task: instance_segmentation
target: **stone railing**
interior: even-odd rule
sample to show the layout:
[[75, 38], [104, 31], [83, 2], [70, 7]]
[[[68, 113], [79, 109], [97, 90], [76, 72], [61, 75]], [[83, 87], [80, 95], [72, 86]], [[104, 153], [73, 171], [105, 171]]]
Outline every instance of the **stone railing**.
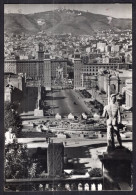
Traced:
[[23, 179], [7, 179], [5, 182], [5, 191], [27, 191], [67, 191], [75, 191], [73, 190], [80, 191], [101, 191], [103, 188], [103, 178], [101, 177], [93, 177], [91, 178], [80, 178], [76, 179], [70, 178], [54, 178], [56, 179], [50, 178], [41, 178]]

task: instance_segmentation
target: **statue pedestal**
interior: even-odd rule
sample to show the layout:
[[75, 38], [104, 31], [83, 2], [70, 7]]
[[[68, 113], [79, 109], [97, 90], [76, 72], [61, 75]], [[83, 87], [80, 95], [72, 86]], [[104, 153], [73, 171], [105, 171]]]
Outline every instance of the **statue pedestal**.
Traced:
[[43, 110], [37, 109], [35, 109], [34, 112], [34, 116], [44, 116], [44, 114]]
[[103, 153], [103, 156], [100, 157], [103, 167], [103, 190], [132, 190], [131, 188], [132, 176], [131, 163], [132, 159], [131, 152], [125, 148], [119, 148], [109, 153]]

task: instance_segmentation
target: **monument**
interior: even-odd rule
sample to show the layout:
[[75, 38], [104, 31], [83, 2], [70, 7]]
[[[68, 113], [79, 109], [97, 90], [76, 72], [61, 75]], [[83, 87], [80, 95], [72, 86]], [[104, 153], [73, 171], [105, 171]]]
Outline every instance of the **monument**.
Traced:
[[[120, 106], [116, 104], [116, 95], [112, 94], [110, 98], [111, 98], [111, 100], [108, 105], [104, 107], [103, 117], [107, 117], [107, 152], [103, 153], [103, 155], [99, 157], [102, 163], [103, 175], [103, 190], [131, 190], [132, 184], [132, 156], [131, 151], [130, 151], [126, 148], [122, 146], [122, 143], [119, 131], [121, 125], [121, 121]], [[117, 139], [119, 143], [119, 147], [115, 147], [114, 138], [114, 132], [117, 136]]]
[[41, 86], [38, 86], [38, 93], [37, 104], [36, 108], [37, 107], [34, 111], [34, 116], [44, 116], [44, 112], [43, 111], [40, 107], [41, 95]]
[[63, 67], [58, 66], [56, 70], [56, 75], [57, 79], [63, 80]]
[[122, 144], [120, 135], [119, 130], [119, 126], [121, 123], [121, 117], [120, 108], [117, 104], [116, 106], [116, 94], [112, 94], [111, 96], [111, 100], [109, 104], [108, 105], [104, 107], [104, 111], [102, 117], [106, 117], [107, 119], [107, 150], [108, 152], [114, 150], [115, 148], [114, 137], [114, 133], [116, 133], [117, 137], [120, 147], [122, 147]]
[[64, 161], [64, 148], [63, 143], [49, 143], [47, 151], [47, 166], [49, 177], [59, 177], [63, 175]]

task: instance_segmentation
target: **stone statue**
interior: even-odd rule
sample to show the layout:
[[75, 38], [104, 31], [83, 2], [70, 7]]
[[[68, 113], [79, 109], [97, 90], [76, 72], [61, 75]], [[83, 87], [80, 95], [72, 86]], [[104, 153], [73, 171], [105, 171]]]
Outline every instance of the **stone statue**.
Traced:
[[119, 131], [119, 126], [121, 123], [121, 118], [120, 109], [118, 105], [116, 105], [116, 94], [112, 94], [111, 96], [111, 100], [109, 104], [104, 107], [104, 111], [102, 117], [106, 117], [107, 119], [107, 150], [108, 152], [114, 150], [115, 148], [114, 137], [114, 133], [116, 133], [118, 142], [119, 142], [120, 148], [122, 145], [122, 143]]
[[5, 134], [5, 145], [7, 145], [13, 143], [13, 142], [16, 137], [16, 135], [12, 132], [12, 128], [9, 128], [7, 132]]

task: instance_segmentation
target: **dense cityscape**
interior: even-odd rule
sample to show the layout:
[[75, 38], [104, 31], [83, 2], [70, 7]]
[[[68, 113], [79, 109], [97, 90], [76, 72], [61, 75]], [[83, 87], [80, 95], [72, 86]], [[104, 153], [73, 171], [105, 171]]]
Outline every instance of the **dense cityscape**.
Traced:
[[[55, 35], [46, 35], [46, 32], [42, 31], [35, 35], [30, 36], [24, 33], [18, 35], [14, 34], [9, 35], [8, 33], [5, 33], [5, 60], [25, 59], [28, 60], [32, 59], [36, 59], [37, 53], [38, 48], [37, 47], [40, 40], [43, 43], [44, 47], [49, 50], [51, 55], [51, 59], [59, 59], [64, 58], [64, 54], [67, 54], [68, 59], [72, 61], [73, 57], [74, 49], [79, 48], [82, 53], [82, 57], [89, 57], [84, 59], [86, 63], [104, 63], [121, 62], [120, 57], [125, 56], [128, 62], [132, 63], [132, 30], [128, 29], [116, 33], [111, 30], [97, 32], [94, 36], [87, 35], [73, 36], [70, 32], [69, 34]], [[94, 60], [92, 55], [90, 54], [94, 54]]]
[[[19, 33], [15, 32], [9, 33], [5, 29], [4, 36], [4, 113], [5, 143], [5, 191], [71, 191], [75, 190], [82, 191], [121, 190], [132, 190], [132, 176], [131, 163], [132, 141], [132, 30], [127, 28], [120, 30], [114, 29], [110, 28], [97, 30], [95, 33], [86, 34], [62, 33], [63, 34], [47, 33], [44, 29], [32, 34], [25, 32]], [[113, 135], [115, 150], [110, 153], [108, 150], [109, 138], [108, 122], [109, 116], [103, 114], [111, 103], [113, 95], [115, 97], [117, 113], [119, 113], [115, 118], [120, 117], [121, 121], [118, 125], [116, 135], [118, 136]], [[70, 14], [75, 14], [78, 18], [85, 13], [80, 11], [74, 11], [63, 9], [63, 13]], [[44, 25], [46, 21], [42, 18], [38, 18], [37, 22], [40, 26]], [[112, 159], [110, 167], [106, 164], [109, 159]], [[122, 162], [122, 167], [116, 164], [118, 160]], [[108, 25], [113, 20], [109, 18]], [[117, 125], [112, 123], [113, 128]], [[55, 12], [62, 12], [59, 9]], [[115, 111], [115, 106], [111, 112]], [[119, 170], [115, 170], [117, 166]]]

